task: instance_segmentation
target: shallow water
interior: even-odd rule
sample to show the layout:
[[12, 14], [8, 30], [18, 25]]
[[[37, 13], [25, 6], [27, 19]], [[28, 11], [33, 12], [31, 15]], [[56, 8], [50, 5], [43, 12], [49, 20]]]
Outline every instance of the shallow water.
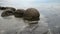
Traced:
[[1, 13], [4, 11], [0, 11], [0, 31], [3, 30], [12, 30], [23, 27], [24, 25], [25, 27], [24, 22], [22, 19], [23, 18], [15, 18], [14, 16], [2, 17], [1, 18]]
[[53, 34], [60, 34], [60, 12], [59, 8], [53, 8], [55, 9], [49, 8], [51, 9], [44, 9], [40, 12], [43, 14], [47, 20], [46, 22], [48, 23], [48, 27], [49, 27], [51, 32], [53, 32]]
[[[28, 25], [27, 24], [26, 25], [23, 19], [24, 18], [15, 18], [12, 14], [12, 16], [5, 17], [1, 17], [1, 12], [2, 14], [3, 10], [0, 10], [0, 34], [4, 34], [6, 32], [10, 34], [11, 31], [14, 32], [21, 30], [20, 31], [25, 27]], [[42, 14], [41, 15], [41, 20], [40, 20], [45, 26], [49, 26], [48, 25], [45, 20], [46, 20]], [[9, 33], [9, 31], [10, 31], [10, 32]]]
[[[41, 21], [45, 23], [48, 23], [48, 27], [52, 29], [53, 31], [58, 32], [57, 28], [58, 30], [60, 27], [60, 4], [51, 4], [53, 5], [49, 4], [42, 3], [42, 5], [38, 4], [37, 6], [37, 4], [33, 4], [33, 3], [29, 1], [25, 2], [27, 1], [24, 2], [24, 0], [21, 1], [17, 0], [18, 1], [13, 0], [7, 1], [9, 0], [2, 0], [4, 1], [0, 0], [0, 5], [3, 6], [9, 6], [21, 9], [21, 8], [25, 9], [30, 7], [37, 8], [39, 11], [41, 15]], [[2, 29], [2, 32], [5, 32], [3, 30], [12, 30], [21, 28], [21, 26], [25, 27], [23, 26], [25, 26], [23, 19], [22, 21], [22, 18], [16, 18], [13, 16], [5, 17], [3, 18], [0, 16], [0, 32]], [[4, 11], [0, 10], [0, 14], [1, 16], [1, 13]], [[23, 2], [22, 3], [22, 1], [23, 1]], [[27, 4], [27, 2], [28, 2], [28, 3]], [[24, 25], [22, 25], [22, 24], [23, 24]]]
[[[56, 33], [56, 34], [60, 32], [60, 30], [57, 29], [60, 29], [60, 12], [59, 11], [53, 11], [53, 10], [50, 9], [50, 10], [47, 11], [47, 10], [42, 9], [42, 10], [39, 11], [41, 16], [40, 16], [40, 20], [41, 22], [46, 23], [53, 33], [54, 32], [54, 34]], [[24, 23], [23, 18], [16, 18], [13, 15], [8, 17], [1, 17], [1, 14], [3, 12], [3, 10], [0, 10], [0, 32], [4, 32], [5, 31], [6, 32], [6, 31], [10, 31], [10, 32], [12, 31], [14, 32], [17, 31], [19, 29], [21, 30], [23, 28], [27, 25]], [[57, 10], [56, 8], [55, 10]], [[45, 13], [48, 12], [48, 13]], [[52, 10], [50, 11], [50, 10]]]
[[[23, 20], [23, 18], [16, 18], [13, 16], [5, 17], [1, 17], [1, 12], [2, 14], [3, 10], [0, 10], [0, 32], [2, 32], [6, 31], [4, 32], [8, 31], [12, 32], [11, 31], [15, 32], [16, 30], [20, 29], [20, 30], [26, 26], [26, 25]], [[47, 13], [46, 14], [47, 10], [45, 11], [41, 10], [40, 12], [41, 14], [40, 19], [41, 17], [40, 21], [47, 24], [50, 29], [55, 33], [56, 33], [60, 32], [60, 30], [58, 30], [60, 27], [60, 16], [58, 11], [58, 13], [54, 12], [54, 15], [52, 11], [49, 12]], [[43, 12], [44, 12], [44, 13], [43, 14]], [[50, 13], [51, 12], [51, 15]]]

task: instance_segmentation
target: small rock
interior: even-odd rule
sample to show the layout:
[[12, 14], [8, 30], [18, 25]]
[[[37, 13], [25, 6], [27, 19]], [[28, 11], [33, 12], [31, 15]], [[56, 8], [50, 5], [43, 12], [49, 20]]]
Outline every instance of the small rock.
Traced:
[[16, 11], [16, 9], [12, 7], [5, 7], [6, 9], [10, 9], [14, 11]]
[[24, 11], [26, 10], [22, 9], [17, 9], [14, 14], [15, 17], [23, 17]]
[[14, 11], [17, 10], [15, 8], [11, 7], [1, 7], [0, 5], [0, 10], [3, 10], [10, 9]]
[[0, 5], [0, 10], [6, 10], [6, 8], [5, 7], [1, 7]]
[[14, 14], [14, 11], [13, 11], [9, 9], [5, 10], [4, 10], [1, 15], [3, 17], [9, 16]]

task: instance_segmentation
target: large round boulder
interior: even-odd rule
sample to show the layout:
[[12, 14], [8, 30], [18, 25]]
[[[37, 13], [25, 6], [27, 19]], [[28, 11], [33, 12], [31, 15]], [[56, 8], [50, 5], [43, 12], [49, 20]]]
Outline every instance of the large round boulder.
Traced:
[[11, 9], [7, 9], [3, 11], [1, 15], [2, 17], [6, 17], [14, 14], [14, 11], [10, 10]]
[[21, 16], [22, 18], [25, 11], [24, 9], [17, 9], [14, 14], [14, 16], [20, 18]]
[[34, 8], [28, 8], [24, 13], [24, 18], [23, 16], [24, 20], [33, 21], [38, 21], [39, 19], [39, 17], [40, 15], [38, 10]]

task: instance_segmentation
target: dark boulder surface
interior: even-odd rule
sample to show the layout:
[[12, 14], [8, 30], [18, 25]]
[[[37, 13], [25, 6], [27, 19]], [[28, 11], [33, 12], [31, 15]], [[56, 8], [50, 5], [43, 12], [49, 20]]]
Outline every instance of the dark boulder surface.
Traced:
[[0, 10], [6, 10], [6, 8], [5, 7], [1, 7], [0, 5]]
[[23, 15], [25, 11], [24, 9], [17, 9], [14, 14], [15, 17], [23, 17]]
[[34, 21], [39, 20], [40, 15], [37, 9], [33, 8], [28, 8], [24, 13], [24, 18], [25, 20]]
[[14, 11], [17, 10], [15, 8], [11, 7], [1, 7], [0, 5], [0, 10], [3, 10], [10, 9]]
[[14, 11], [16, 11], [16, 9], [12, 7], [5, 7], [6, 9], [10, 9]]
[[14, 11], [13, 11], [9, 9], [5, 10], [4, 10], [1, 15], [3, 17], [9, 16], [14, 14]]

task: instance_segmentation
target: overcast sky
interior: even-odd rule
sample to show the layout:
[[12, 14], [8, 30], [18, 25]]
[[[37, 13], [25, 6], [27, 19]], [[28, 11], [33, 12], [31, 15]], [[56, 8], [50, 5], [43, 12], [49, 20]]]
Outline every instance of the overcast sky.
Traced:
[[0, 5], [8, 6], [12, 6], [21, 7], [48, 7], [55, 6], [59, 6], [60, 8], [60, 0], [0, 0]]

